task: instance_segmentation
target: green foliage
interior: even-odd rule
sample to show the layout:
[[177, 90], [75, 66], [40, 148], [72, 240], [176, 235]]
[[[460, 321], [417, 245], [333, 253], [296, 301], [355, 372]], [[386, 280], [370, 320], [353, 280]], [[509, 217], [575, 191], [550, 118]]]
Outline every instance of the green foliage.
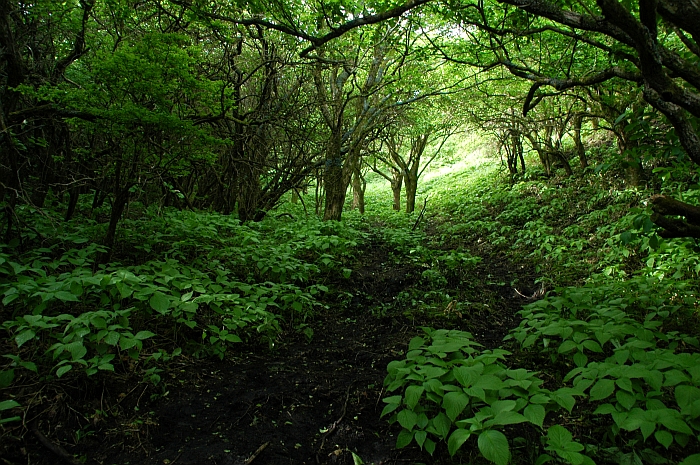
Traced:
[[[432, 455], [439, 441], [446, 442], [452, 456], [473, 436], [477, 439], [478, 449], [485, 458], [499, 465], [509, 463], [511, 455], [508, 440], [501, 430], [508, 425], [526, 423], [542, 429], [547, 413], [562, 408], [571, 411], [575, 402], [573, 395], [582, 396], [582, 392], [565, 388], [552, 392], [543, 387], [543, 382], [536, 374], [525, 369], [510, 369], [505, 365], [506, 357], [511, 354], [503, 349], [481, 350], [470, 334], [462, 331], [434, 330], [424, 327], [425, 337], [417, 337], [410, 341], [406, 359], [389, 363], [385, 383], [387, 391], [400, 393], [386, 398], [382, 416], [390, 415], [390, 421], [399, 423], [403, 428], [397, 439], [397, 447], [404, 447], [414, 441]], [[551, 450], [560, 451], [557, 441], [550, 440]]]
[[[117, 262], [97, 264], [105, 248], [93, 242], [91, 236], [101, 234], [91, 223], [78, 221], [63, 224], [53, 240], [19, 254], [7, 246], [0, 247], [0, 297], [2, 301], [2, 328], [11, 338], [11, 352], [3, 354], [5, 363], [0, 365], [0, 387], [11, 387], [18, 377], [62, 378], [69, 375], [90, 377], [126, 369], [140, 373], [144, 381], [158, 384], [163, 366], [183, 352], [197, 356], [224, 357], [242, 343], [253, 344], [260, 340], [272, 348], [281, 329], [288, 324], [312, 338], [313, 332], [304, 322], [324, 305], [318, 299], [329, 290], [319, 280], [330, 274], [345, 276], [348, 262], [365, 235], [343, 224], [329, 225], [314, 219], [292, 225], [270, 218], [259, 224], [243, 225], [230, 216], [165, 210], [158, 216], [155, 209], [143, 211], [140, 219], [125, 219]], [[37, 232], [45, 233], [54, 223], [37, 222]], [[12, 403], [2, 403], [6, 411], [18, 406]]]
[[[436, 179], [431, 187], [449, 194], [442, 197], [432, 192], [448, 213], [436, 218], [440, 246], [480, 248], [532, 263], [539, 275], [538, 282], [549, 290], [543, 298], [522, 307], [520, 324], [505, 338], [512, 351], [481, 350], [468, 335], [446, 330], [427, 330], [428, 337], [412, 340], [406, 358], [389, 364], [386, 389], [396, 394], [386, 399], [384, 414], [403, 427], [396, 446], [415, 442], [430, 452], [443, 440], [453, 455], [470, 439], [485, 458], [495, 463], [508, 463], [510, 456], [493, 452], [508, 450], [510, 430], [495, 422], [503, 402], [516, 402], [508, 415], [541, 433], [541, 448], [528, 443], [528, 450], [536, 450], [536, 463], [555, 461], [577, 464], [607, 461], [614, 463], [674, 463], [669, 456], [692, 463], [699, 451], [697, 404], [700, 391], [697, 313], [699, 257], [696, 241], [686, 239], [662, 240], [656, 233], [649, 208], [641, 201], [649, 192], [611, 188], [567, 179], [554, 188], [548, 183], [533, 180], [509, 185], [493, 178], [493, 172], [473, 170], [464, 181], [465, 172]], [[475, 379], [493, 381], [495, 389], [478, 397], [460, 374], [472, 369], [481, 357], [487, 358]], [[575, 417], [604, 436], [604, 446], [589, 444], [560, 420]], [[684, 179], [676, 185], [681, 198], [696, 199], [696, 177], [681, 174], [682, 165], [677, 165], [668, 179]], [[520, 371], [533, 383], [528, 393], [503, 390], [503, 383], [513, 381], [509, 373]], [[536, 375], [526, 369], [534, 364], [552, 374], [546, 390]], [[435, 284], [445, 276], [435, 269], [427, 269], [422, 276]], [[453, 347], [443, 341], [451, 337], [458, 341]], [[455, 186], [458, 182], [467, 187], [461, 194]], [[516, 362], [504, 363], [506, 356]]]

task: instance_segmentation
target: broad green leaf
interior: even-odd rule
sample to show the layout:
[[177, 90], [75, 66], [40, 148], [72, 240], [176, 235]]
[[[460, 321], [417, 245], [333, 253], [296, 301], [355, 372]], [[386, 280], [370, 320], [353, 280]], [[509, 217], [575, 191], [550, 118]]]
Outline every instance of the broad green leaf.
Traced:
[[104, 340], [106, 344], [113, 346], [116, 346], [119, 341], [120, 337], [119, 333], [115, 331], [110, 331], [107, 335]]
[[1, 402], [0, 403], [0, 411], [3, 411], [22, 406], [17, 402], [13, 400], [6, 400]]
[[420, 399], [424, 391], [423, 386], [418, 386], [412, 385], [407, 388], [405, 393], [406, 405], [410, 408], [408, 409], [414, 410]]
[[596, 408], [596, 409], [593, 413], [597, 415], [600, 414], [608, 414], [617, 413], [618, 411], [612, 404], [608, 403], [604, 404], [602, 404]]
[[72, 359], [72, 361], [76, 361], [82, 359], [86, 355], [87, 351], [85, 347], [81, 342], [77, 341], [65, 345], [64, 349], [70, 352]]
[[79, 302], [80, 300], [77, 296], [70, 292], [66, 291], [58, 291], [53, 295], [57, 298], [62, 301], [67, 302]]
[[667, 449], [670, 447], [673, 442], [673, 436], [670, 432], [663, 430], [657, 430], [654, 434], [657, 441]]
[[527, 421], [527, 418], [521, 414], [517, 412], [509, 411], [505, 411], [497, 413], [493, 419], [488, 421], [487, 424], [492, 425], [505, 425], [522, 423]]
[[616, 385], [621, 389], [622, 389], [631, 393], [635, 392], [634, 391], [631, 379], [629, 378], [624, 377], [616, 380], [615, 381]]
[[35, 337], [36, 333], [32, 330], [31, 329], [27, 329], [15, 337], [15, 343], [16, 341], [18, 347], [20, 347], [27, 342]]
[[553, 425], [548, 429], [547, 434], [548, 439], [550, 446], [556, 449], [564, 449], [566, 445], [570, 443], [573, 438], [571, 433], [567, 429], [562, 426], [558, 425]]
[[14, 369], [10, 369], [6, 370], [0, 370], [0, 389], [4, 389], [10, 386], [14, 379], [15, 375]]
[[468, 367], [458, 367], [453, 370], [453, 373], [456, 379], [462, 386], [466, 388], [472, 386], [479, 377], [483, 371], [483, 366], [479, 365], [480, 366]]
[[419, 430], [414, 433], [414, 437], [417, 443], [422, 450], [423, 446], [423, 445], [427, 437], [427, 432], [423, 430]]
[[434, 419], [433, 417], [432, 423], [436, 430], [440, 439], [446, 439], [448, 435], [452, 425], [452, 423], [448, 417], [441, 411]]
[[609, 379], [601, 379], [591, 388], [589, 392], [591, 401], [596, 401], [604, 399], [610, 396], [614, 392], [615, 388], [615, 384], [613, 380]]
[[156, 311], [162, 314], [166, 313], [170, 306], [170, 302], [167, 296], [161, 292], [157, 291], [150, 297], [149, 302], [150, 306]]
[[95, 316], [90, 319], [91, 324], [96, 328], [99, 329], [105, 329], [107, 326], [106, 320], [103, 317], [99, 316]]
[[155, 336], [155, 333], [148, 331], [139, 331], [134, 337], [135, 339], [140, 340], [144, 340], [152, 337]]
[[436, 448], [436, 444], [435, 441], [434, 441], [429, 438], [427, 438], [424, 445], [426, 452], [428, 452], [431, 456], [433, 455]]
[[551, 397], [555, 402], [568, 411], [571, 412], [575, 404], [575, 400], [573, 396], [567, 393], [559, 392], [559, 390], [552, 393]]
[[577, 348], [578, 345], [573, 341], [571, 340], [566, 340], [559, 346], [558, 351], [560, 353], [566, 353], [571, 351]]
[[677, 416], [672, 414], [669, 415], [665, 414], [661, 414], [657, 421], [670, 430], [675, 431], [686, 434], [693, 434], [692, 430], [688, 427], [687, 423]]
[[546, 412], [544, 406], [537, 404], [528, 404], [523, 411], [524, 416], [529, 422], [538, 426], [542, 428]]
[[656, 428], [656, 423], [649, 421], [645, 421], [640, 424], [640, 429], [643, 435], [645, 441], [655, 430]]
[[73, 295], [77, 296], [81, 296], [83, 293], [83, 289], [82, 285], [78, 282], [77, 281], [73, 281], [70, 286], [70, 291]]
[[685, 458], [679, 465], [700, 465], [700, 454], [694, 454]]
[[691, 405], [696, 401], [700, 399], [700, 389], [694, 386], [682, 385], [677, 385], [674, 391], [675, 398], [677, 403], [681, 409], [681, 411], [685, 414], [689, 413]]
[[59, 378], [72, 369], [72, 365], [68, 364], [66, 364], [57, 369], [56, 374]]
[[577, 367], [584, 367], [586, 366], [588, 361], [588, 357], [584, 354], [582, 352], [578, 352], [573, 355], [573, 360]]
[[416, 424], [418, 416], [416, 413], [411, 410], [405, 409], [398, 413], [397, 418], [398, 421], [403, 428], [409, 431], [411, 431]]
[[498, 377], [491, 375], [485, 375], [481, 376], [474, 382], [473, 387], [480, 388], [486, 390], [496, 390], [500, 389], [504, 387], [503, 383]]
[[413, 432], [404, 429], [399, 433], [397, 437], [396, 448], [400, 449], [407, 446], [409, 444], [410, 444], [413, 439]]
[[625, 409], [630, 410], [636, 403], [636, 396], [626, 391], [622, 390], [616, 390], [616, 399]]
[[499, 431], [493, 430], [487, 430], [480, 433], [478, 439], [478, 447], [484, 457], [490, 461], [495, 463], [498, 465], [507, 465], [511, 456], [507, 439], [505, 435]]
[[448, 443], [448, 450], [451, 456], [455, 455], [457, 451], [471, 435], [471, 431], [465, 429], [459, 428], [454, 431], [450, 436]]
[[417, 349], [425, 344], [425, 339], [421, 337], [417, 336], [412, 339], [409, 343], [408, 349], [409, 351]]
[[517, 403], [513, 400], [501, 400], [492, 402], [491, 407], [496, 415], [501, 412], [511, 411], [516, 408]]
[[444, 396], [442, 406], [450, 420], [455, 421], [458, 416], [464, 409], [469, 402], [469, 397], [462, 392], [449, 392]]
[[380, 415], [380, 418], [396, 410], [400, 405], [395, 403], [391, 403], [387, 405], [386, 405], [382, 411]]

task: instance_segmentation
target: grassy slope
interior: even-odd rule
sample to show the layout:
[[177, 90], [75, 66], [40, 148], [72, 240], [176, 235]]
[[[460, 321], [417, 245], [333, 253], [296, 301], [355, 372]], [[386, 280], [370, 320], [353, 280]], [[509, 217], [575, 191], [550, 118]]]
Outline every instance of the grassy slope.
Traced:
[[[471, 334], [434, 332], [412, 344], [406, 359], [390, 367], [389, 388], [397, 394], [388, 401], [388, 413], [405, 428], [399, 444], [415, 441], [430, 449], [432, 440], [445, 439], [452, 454], [471, 437], [483, 455], [495, 463], [506, 463], [508, 457], [498, 452], [509, 444], [520, 446], [513, 458], [522, 463], [552, 458], [567, 463], [603, 463], [677, 463], [690, 456], [686, 463], [695, 463], [700, 448], [696, 438], [700, 429], [700, 377], [696, 319], [700, 252], [694, 240], [679, 239], [659, 242], [643, 202], [652, 192], [617, 187], [614, 177], [588, 175], [581, 178], [509, 183], [498, 174], [498, 167], [481, 165], [441, 174], [422, 186], [431, 199], [431, 228], [434, 243], [497, 260], [528, 264], [536, 269], [544, 298], [524, 307], [521, 323], [508, 337], [512, 353], [473, 350]], [[695, 176], [676, 171], [674, 190], [694, 199], [698, 194]], [[497, 377], [490, 386], [475, 390], [475, 379], [488, 373]], [[432, 367], [415, 379], [408, 375], [421, 367]], [[522, 423], [536, 426], [516, 429], [505, 425]]]

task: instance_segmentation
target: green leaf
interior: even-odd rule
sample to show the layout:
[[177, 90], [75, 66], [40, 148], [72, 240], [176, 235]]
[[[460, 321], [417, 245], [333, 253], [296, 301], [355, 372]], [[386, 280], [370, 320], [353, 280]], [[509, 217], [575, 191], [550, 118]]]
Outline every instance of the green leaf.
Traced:
[[53, 295], [57, 298], [62, 301], [67, 302], [79, 302], [80, 300], [77, 296], [70, 292], [66, 291], [58, 291]]
[[682, 385], [677, 385], [674, 391], [675, 398], [677, 403], [681, 409], [681, 412], [685, 414], [689, 413], [692, 405], [695, 401], [700, 400], [700, 389], [694, 386]]
[[473, 384], [479, 377], [483, 371], [483, 366], [480, 365], [472, 367], [459, 367], [454, 369], [453, 372], [455, 378], [462, 386], [466, 388], [472, 386]]
[[166, 295], [159, 291], [157, 291], [150, 297], [149, 302], [150, 306], [156, 311], [162, 314], [166, 313], [170, 306], [170, 301]]
[[399, 433], [397, 437], [396, 448], [399, 449], [405, 447], [409, 444], [410, 444], [413, 438], [413, 432], [404, 429]]
[[542, 428], [546, 412], [544, 406], [537, 404], [530, 404], [524, 409], [523, 413], [525, 417], [530, 422]]
[[59, 377], [59, 378], [72, 369], [72, 365], [68, 364], [60, 367], [56, 372], [57, 377]]
[[620, 405], [624, 407], [625, 409], [630, 410], [636, 403], [636, 396], [626, 391], [622, 390], [616, 390], [616, 398]]
[[577, 344], [574, 341], [570, 340], [566, 340], [559, 346], [558, 351], [560, 353], [566, 353], [577, 348]]
[[455, 455], [457, 451], [471, 435], [471, 431], [460, 428], [454, 431], [450, 436], [448, 443], [448, 450], [451, 456]]
[[564, 449], [566, 445], [572, 441], [572, 435], [567, 429], [562, 426], [558, 425], [552, 425], [548, 430], [547, 435], [549, 442], [550, 446], [556, 449]]
[[82, 285], [78, 282], [77, 281], [73, 281], [70, 286], [70, 291], [73, 295], [77, 296], [81, 296], [83, 293], [83, 289]]
[[452, 391], [454, 392], [449, 392], [444, 396], [442, 406], [450, 420], [454, 422], [459, 415], [464, 409], [469, 402], [469, 397], [465, 393], [461, 392], [456, 392]]
[[402, 427], [409, 431], [411, 431], [416, 424], [418, 415], [411, 410], [405, 409], [398, 413], [397, 418], [398, 421]]
[[427, 437], [427, 432], [423, 430], [419, 430], [415, 432], [414, 437], [417, 443], [422, 450], [423, 446], [423, 445]]
[[609, 379], [600, 379], [590, 390], [590, 401], [596, 401], [604, 399], [610, 396], [614, 392], [615, 388], [615, 384], [613, 380]]
[[517, 412], [507, 411], [503, 411], [505, 412], [500, 412], [491, 420], [487, 422], [490, 425], [505, 425], [522, 423], [527, 421], [527, 418], [523, 415]]
[[[670, 430], [690, 435], [693, 434], [692, 430], [688, 427], [687, 423], [677, 416], [672, 414], [660, 414], [657, 421]], [[677, 414], [677, 412], [673, 411], [674, 412]]]
[[14, 369], [10, 369], [6, 370], [0, 370], [0, 389], [4, 389], [10, 386], [14, 379], [15, 374]]
[[452, 423], [448, 417], [444, 413], [440, 412], [434, 419], [433, 417], [432, 423], [440, 438], [441, 439], [446, 439], [451, 427]]
[[424, 386], [417, 386], [414, 385], [407, 387], [405, 395], [406, 404], [411, 410], [415, 409], [415, 408], [419, 401], [424, 391]]
[[3, 411], [22, 406], [17, 402], [13, 400], [6, 400], [1, 402], [0, 403], [0, 411]]
[[149, 331], [139, 331], [134, 337], [135, 339], [140, 340], [144, 340], [152, 337], [156, 334]]
[[498, 377], [491, 375], [485, 375], [479, 377], [473, 385], [475, 387], [483, 389], [496, 390], [503, 388], [504, 384]]
[[687, 457], [678, 465], [700, 465], [700, 454], [693, 454], [693, 455]]
[[417, 336], [416, 335], [409, 343], [408, 350], [411, 351], [423, 346], [425, 342], [424, 338]]
[[568, 411], [571, 412], [575, 404], [575, 400], [572, 395], [564, 392], [558, 392], [562, 389], [556, 391], [551, 394], [551, 397], [555, 402]]
[[72, 361], [76, 361], [81, 359], [87, 354], [87, 350], [84, 346], [81, 341], [77, 341], [65, 345], [63, 349], [70, 352], [72, 359]]
[[478, 435], [478, 447], [484, 457], [490, 461], [495, 463], [498, 465], [507, 465], [511, 456], [507, 439], [505, 435], [499, 431], [493, 430], [487, 430]]
[[31, 329], [27, 329], [15, 337], [15, 340], [17, 344], [18, 348], [20, 347], [27, 342], [35, 337], [36, 333], [32, 330]]
[[657, 430], [654, 434], [657, 441], [667, 449], [670, 447], [673, 442], [673, 436], [670, 432], [663, 430]]
[[119, 341], [120, 337], [119, 333], [115, 331], [110, 331], [107, 335], [104, 340], [106, 344], [113, 346], [116, 346]]

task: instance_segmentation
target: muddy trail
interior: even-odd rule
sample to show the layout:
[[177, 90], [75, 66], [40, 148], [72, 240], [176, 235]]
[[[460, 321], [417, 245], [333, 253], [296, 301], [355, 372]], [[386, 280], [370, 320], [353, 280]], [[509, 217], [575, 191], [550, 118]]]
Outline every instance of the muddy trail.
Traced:
[[[397, 264], [383, 243], [373, 241], [349, 280], [337, 283], [327, 308], [308, 325], [314, 332], [310, 339], [296, 330], [281, 334], [273, 351], [263, 346], [215, 362], [180, 357], [162, 374], [163, 380], [156, 388], [128, 381], [104, 383], [100, 386], [71, 386], [45, 391], [49, 408], [25, 422], [24, 430], [5, 436], [11, 442], [2, 447], [4, 464], [84, 463], [89, 464], [205, 464], [228, 465], [268, 464], [353, 464], [358, 457], [366, 464], [451, 463], [443, 444], [431, 458], [414, 444], [398, 451], [393, 448], [400, 428], [379, 417], [384, 405], [383, 383], [388, 362], [403, 357], [409, 340], [422, 332], [421, 326], [468, 330], [486, 349], [500, 346], [506, 333], [518, 323], [516, 313], [533, 289], [532, 276], [502, 259], [484, 257], [465, 279], [449, 283], [447, 290], [455, 299], [442, 310], [421, 314], [408, 312], [397, 303], [397, 296], [419, 290], [422, 269], [419, 265]], [[513, 281], [530, 288], [514, 289]]]

